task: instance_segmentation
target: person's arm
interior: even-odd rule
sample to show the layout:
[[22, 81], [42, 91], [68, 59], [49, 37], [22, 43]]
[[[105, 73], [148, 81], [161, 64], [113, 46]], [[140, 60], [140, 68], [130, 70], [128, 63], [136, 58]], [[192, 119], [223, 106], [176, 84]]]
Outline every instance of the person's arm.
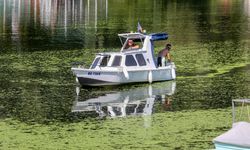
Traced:
[[135, 44], [135, 46], [134, 44], [132, 48], [135, 49], [139, 49], [139, 45]]
[[166, 56], [166, 57], [169, 63], [170, 61], [171, 63], [171, 57], [169, 51]]

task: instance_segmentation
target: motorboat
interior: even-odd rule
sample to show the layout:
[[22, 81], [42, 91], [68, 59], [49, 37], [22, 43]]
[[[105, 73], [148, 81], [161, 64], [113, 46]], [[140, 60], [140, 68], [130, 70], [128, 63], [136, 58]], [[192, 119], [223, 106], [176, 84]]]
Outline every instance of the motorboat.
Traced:
[[171, 107], [171, 97], [174, 93], [176, 88], [176, 81], [170, 81], [168, 82], [162, 82], [157, 84], [145, 86], [138, 87], [127, 90], [119, 90], [111, 92], [109, 90], [105, 95], [97, 96], [99, 97], [90, 98], [86, 100], [81, 97], [80, 92], [81, 88], [78, 86], [76, 86], [76, 99], [74, 103], [73, 102], [72, 112], [83, 113], [91, 112], [97, 114], [101, 117], [105, 116], [114, 118], [115, 117], [119, 117], [144, 115], [151, 115], [153, 111], [153, 107], [156, 100], [163, 105], [167, 107]]
[[[174, 62], [165, 63], [165, 64], [159, 67], [157, 65], [155, 56], [154, 51], [154, 41], [164, 40], [168, 39], [168, 33], [160, 33], [146, 34], [138, 32], [134, 33], [128, 33], [118, 34], [122, 45], [121, 51], [117, 52], [107, 52], [97, 53], [93, 62], [88, 69], [80, 65], [78, 66], [73, 66], [71, 69], [73, 73], [76, 77], [76, 81], [80, 83], [83, 86], [96, 86], [115, 85], [131, 83], [142, 82], [147, 82], [151, 83], [157, 81], [161, 81], [174, 80], [176, 77], [175, 66]], [[128, 47], [129, 43], [131, 40], [137, 44], [137, 47]]]
[[[236, 100], [232, 100], [233, 118], [233, 124], [231, 129], [215, 138], [213, 141], [217, 150], [250, 150], [250, 122], [249, 124], [250, 118], [249, 109], [250, 99], [234, 99]], [[240, 118], [244, 120], [242, 121], [236, 121], [236, 110], [235, 103], [241, 103], [241, 111], [238, 111], [238, 118]], [[248, 113], [243, 117], [242, 113], [244, 109], [244, 107], [246, 108]], [[247, 118], [245, 119], [242, 118]]]

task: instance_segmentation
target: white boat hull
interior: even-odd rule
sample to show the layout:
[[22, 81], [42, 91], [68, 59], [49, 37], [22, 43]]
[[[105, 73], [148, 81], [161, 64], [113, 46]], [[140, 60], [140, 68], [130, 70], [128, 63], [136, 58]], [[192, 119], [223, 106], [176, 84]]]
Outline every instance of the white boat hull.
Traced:
[[176, 78], [174, 65], [168, 65], [170, 66], [162, 67], [150, 70], [128, 70], [130, 71], [120, 69], [120, 70], [113, 71], [107, 70], [102, 70], [78, 68], [72, 68], [73, 73], [77, 76], [77, 80], [82, 86], [95, 86], [112, 85], [116, 85], [129, 83], [144, 82], [149, 82], [149, 83], [157, 81], [162, 81], [173, 80]]

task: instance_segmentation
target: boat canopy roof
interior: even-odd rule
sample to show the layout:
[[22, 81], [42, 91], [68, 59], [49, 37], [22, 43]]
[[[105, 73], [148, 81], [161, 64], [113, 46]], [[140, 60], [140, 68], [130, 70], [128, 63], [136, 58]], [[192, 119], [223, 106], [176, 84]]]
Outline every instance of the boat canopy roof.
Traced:
[[121, 33], [123, 34], [118, 34], [119, 37], [122, 37], [128, 39], [126, 38], [133, 39], [143, 39], [147, 36], [141, 33]]
[[151, 36], [151, 40], [154, 41], [163, 40], [167, 40], [168, 38], [168, 34], [166, 33], [154, 33], [150, 34], [146, 35], [148, 34], [136, 33], [121, 33], [123, 34], [118, 34], [118, 36], [123, 38], [130, 39], [143, 39], [147, 36]]
[[152, 42], [153, 41], [166, 40], [168, 39], [168, 34], [166, 33], [153, 33], [151, 34], [150, 34]]
[[[134, 44], [135, 45], [139, 47], [137, 48], [132, 48], [133, 50], [137, 49], [142, 50], [144, 45], [144, 43], [146, 39], [150, 41], [150, 42], [162, 40], [167, 40], [168, 38], [168, 34], [166, 33], [158, 33], [146, 34], [137, 32], [135, 33], [126, 33], [118, 34], [120, 41], [123, 46], [122, 47], [121, 52], [128, 51], [128, 50], [131, 51], [129, 44], [129, 40], [133, 40]], [[145, 48], [144, 49], [145, 51]]]

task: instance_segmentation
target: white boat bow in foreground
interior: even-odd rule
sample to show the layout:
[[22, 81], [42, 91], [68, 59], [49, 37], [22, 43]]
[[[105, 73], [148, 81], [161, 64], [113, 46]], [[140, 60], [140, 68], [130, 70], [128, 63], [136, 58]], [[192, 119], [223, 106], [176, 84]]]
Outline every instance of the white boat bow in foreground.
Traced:
[[[236, 99], [232, 100], [233, 123], [233, 125], [231, 129], [215, 138], [213, 141], [217, 150], [250, 150], [250, 122], [249, 124], [250, 118], [249, 109], [250, 99]], [[240, 106], [241, 106], [240, 111], [236, 111], [236, 108], [235, 103], [240, 103], [239, 107]], [[236, 122], [236, 112], [238, 112], [237, 117], [238, 115], [239, 119], [244, 119], [244, 120]], [[248, 113], [244, 115], [241, 113], [246, 112]], [[246, 111], [242, 111], [244, 110], [244, 106], [247, 110]], [[245, 120], [243, 116], [247, 117], [245, 118]]]

